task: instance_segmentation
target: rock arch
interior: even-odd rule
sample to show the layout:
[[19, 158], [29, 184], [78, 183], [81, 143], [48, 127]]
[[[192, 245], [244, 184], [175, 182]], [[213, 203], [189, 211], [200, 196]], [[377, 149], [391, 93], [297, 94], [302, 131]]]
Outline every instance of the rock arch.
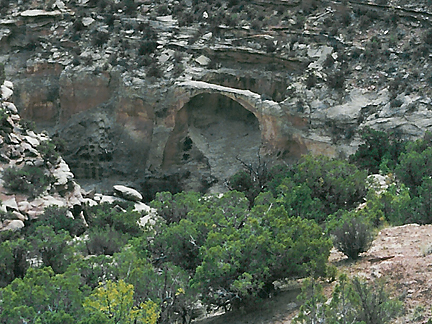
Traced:
[[254, 114], [238, 102], [219, 93], [210, 93], [203, 92], [197, 93], [176, 112], [174, 125], [165, 146], [162, 163], [162, 170], [176, 170], [181, 169], [185, 189], [194, 190], [206, 190], [209, 186], [215, 191], [221, 191], [225, 188], [224, 181], [241, 169], [241, 164], [236, 158], [251, 162], [256, 159], [262, 145], [262, 139], [259, 121]]
[[[150, 172], [156, 174], [162, 174], [166, 178], [181, 179], [177, 181], [182, 189], [196, 190], [199, 186], [198, 181], [190, 186], [191, 172], [181, 160], [182, 146], [189, 146], [188, 141], [195, 143], [199, 142], [199, 137], [194, 138], [194, 133], [188, 135], [189, 129], [189, 119], [187, 106], [199, 96], [217, 96], [235, 103], [239, 109], [248, 113], [257, 121], [256, 131], [259, 135], [259, 145], [251, 145], [254, 157], [259, 153], [264, 156], [269, 155], [280, 158], [291, 157], [291, 152], [298, 156], [307, 152], [309, 143], [302, 138], [301, 131], [308, 128], [308, 119], [292, 116], [283, 109], [279, 103], [263, 98], [258, 94], [250, 91], [231, 88], [212, 84], [200, 81], [188, 81], [175, 84], [173, 92], [168, 93], [165, 102], [170, 104], [165, 109], [161, 107], [159, 112], [155, 112], [156, 119], [152, 137], [152, 146], [147, 165]], [[200, 158], [198, 152], [184, 152], [186, 161], [192, 155], [203, 174], [201, 176], [207, 184], [211, 183], [213, 175], [211, 162], [205, 155]], [[248, 159], [244, 159], [253, 162], [250, 154]], [[193, 146], [201, 151], [198, 145]], [[221, 175], [217, 180], [223, 180]], [[248, 142], [244, 146], [248, 148]], [[224, 176], [229, 176], [228, 172]]]
[[[266, 100], [260, 95], [250, 91], [237, 89], [216, 85], [200, 81], [190, 81], [177, 84], [176, 93], [176, 104], [173, 110], [173, 114], [178, 111], [188, 102], [194, 97], [200, 94], [218, 94], [229, 98], [238, 103], [245, 109], [254, 114], [258, 121], [262, 137], [262, 148], [265, 153], [276, 151], [283, 137], [281, 133], [282, 121], [284, 115], [281, 107], [278, 103], [270, 100]], [[172, 121], [175, 120], [174, 116], [171, 116]]]

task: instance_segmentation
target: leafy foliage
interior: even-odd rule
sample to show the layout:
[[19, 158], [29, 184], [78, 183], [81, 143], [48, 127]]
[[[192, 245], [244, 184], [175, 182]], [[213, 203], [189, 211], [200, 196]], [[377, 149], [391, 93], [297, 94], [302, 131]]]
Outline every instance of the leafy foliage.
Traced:
[[41, 155], [44, 160], [45, 164], [49, 163], [54, 165], [57, 162], [60, 155], [54, 142], [50, 140], [46, 141], [44, 141], [39, 144], [37, 148], [37, 150]]
[[20, 193], [25, 193], [31, 196], [36, 197], [44, 191], [48, 185], [52, 180], [52, 178], [44, 173], [44, 171], [38, 167], [34, 166], [27, 165], [21, 168], [9, 167], [3, 171], [3, 179], [5, 183], [5, 187], [13, 192]]
[[105, 255], [112, 255], [115, 253], [120, 251], [127, 241], [127, 237], [123, 234], [119, 232], [108, 226], [102, 229], [96, 228], [92, 229], [89, 233], [89, 237], [86, 243], [86, 247], [88, 254]]
[[[116, 205], [106, 204], [83, 208], [89, 228], [63, 208], [48, 208], [40, 218], [17, 233], [0, 233], [0, 294], [0, 322], [5, 323], [75, 323], [84, 324], [124, 322], [159, 323], [190, 322], [198, 300], [210, 307], [236, 308], [268, 297], [275, 288], [274, 283], [285, 279], [313, 275], [312, 294], [302, 294], [306, 300], [299, 319], [305, 323], [320, 319], [335, 323], [370, 321], [384, 309], [390, 314], [396, 314], [397, 304], [376, 284], [372, 290], [364, 283], [340, 279], [330, 303], [325, 303], [316, 277], [329, 275], [327, 260], [331, 246], [330, 233], [336, 238], [335, 245], [352, 258], [367, 250], [372, 238], [371, 226], [388, 222], [401, 224], [409, 221], [432, 222], [432, 184], [427, 163], [430, 139], [426, 138], [407, 146], [407, 151], [401, 155], [399, 165], [381, 158], [380, 166], [396, 167], [396, 175], [404, 182], [391, 185], [387, 190], [367, 191], [366, 172], [345, 161], [323, 157], [304, 156], [296, 165], [278, 166], [269, 171], [252, 167], [233, 178], [231, 184], [241, 191], [231, 191], [221, 195], [202, 196], [197, 193], [158, 193], [151, 203], [161, 217], [151, 226], [141, 228], [138, 224], [141, 215], [132, 211], [131, 206], [120, 203]], [[45, 291], [31, 296], [18, 305], [15, 298], [24, 292], [24, 285], [36, 293], [42, 285], [52, 285]], [[366, 199], [366, 206], [360, 210], [354, 209]], [[59, 304], [52, 305], [52, 300], [60, 300]], [[400, 170], [402, 162], [407, 170]], [[41, 281], [35, 279], [35, 270]]]
[[309, 279], [305, 281], [299, 299], [304, 302], [300, 309], [300, 313], [294, 320], [295, 323], [302, 323], [306, 324], [313, 323], [364, 323], [385, 324], [402, 312], [402, 304], [400, 301], [390, 298], [389, 294], [385, 289], [385, 284], [381, 281], [374, 281], [370, 283], [365, 282], [356, 277], [350, 281], [344, 273], [339, 277], [339, 281], [333, 291], [330, 303], [326, 303], [326, 299], [323, 293], [322, 285], [314, 279]]
[[298, 163], [287, 170], [284, 177], [276, 176], [269, 186], [279, 202], [283, 204], [288, 212], [306, 218], [310, 218], [322, 222], [328, 215], [333, 213], [340, 209], [350, 209], [363, 200], [367, 192], [366, 185], [366, 172], [358, 170], [356, 166], [345, 161], [341, 160], [333, 159], [323, 156], [314, 157], [310, 155], [305, 155]]
[[385, 289], [385, 283], [382, 281], [376, 281], [371, 284], [362, 281], [356, 276], [352, 281], [353, 289], [357, 299], [355, 304], [358, 316], [358, 320], [367, 323], [385, 324], [400, 313], [402, 309], [402, 305], [400, 301], [390, 299], [388, 293]]
[[352, 259], [357, 259], [360, 253], [366, 252], [371, 247], [374, 237], [372, 229], [365, 218], [361, 217], [355, 217], [357, 216], [355, 212], [348, 213], [343, 215], [339, 222], [332, 231], [334, 246], [341, 252]]
[[90, 227], [101, 229], [107, 226], [115, 230], [130, 236], [138, 236], [143, 233], [138, 223], [141, 216], [138, 212], [132, 210], [132, 205], [130, 204], [125, 205], [126, 210], [120, 211], [118, 207], [123, 208], [120, 206], [106, 203], [87, 208], [85, 211], [87, 215], [87, 221]]
[[159, 216], [161, 216], [168, 224], [180, 222], [181, 219], [185, 219], [187, 214], [192, 210], [199, 205], [200, 194], [192, 192], [184, 192], [178, 193], [173, 196], [170, 192], [161, 192], [157, 193], [155, 199], [150, 203], [151, 207], [156, 208]]
[[396, 133], [388, 133], [368, 128], [364, 128], [361, 134], [364, 143], [360, 145], [355, 154], [350, 157], [350, 160], [361, 168], [368, 170], [369, 173], [377, 173], [380, 171], [387, 172], [394, 169], [399, 161], [399, 157], [405, 150], [406, 144], [399, 137]]
[[85, 229], [85, 225], [82, 219], [69, 217], [73, 215], [68, 216], [68, 209], [65, 207], [50, 206], [45, 209], [43, 214], [39, 216], [37, 220], [32, 223], [27, 225], [24, 229], [25, 233], [29, 235], [33, 234], [36, 228], [43, 225], [51, 227], [56, 233], [58, 233], [63, 230], [68, 232], [70, 236], [78, 236], [84, 233]]
[[29, 244], [26, 240], [22, 239], [17, 239], [15, 240], [7, 240], [0, 245], [0, 287], [5, 287], [16, 278], [22, 278], [25, 274], [29, 266], [28, 257]]
[[[17, 278], [9, 285], [1, 290], [0, 301], [0, 319], [2, 323], [37, 323], [48, 318], [61, 318], [67, 320], [65, 323], [70, 322], [70, 317], [65, 314], [78, 314], [82, 313], [82, 294], [79, 288], [79, 278], [78, 274], [72, 272], [61, 275], [55, 275], [51, 268], [36, 269], [30, 268], [23, 279]], [[57, 323], [55, 321], [47, 323]]]
[[305, 275], [313, 267], [318, 274], [325, 274], [325, 265], [330, 249], [330, 242], [322, 236], [322, 231], [316, 223], [298, 218], [290, 218], [282, 206], [257, 205], [249, 212], [248, 202], [244, 195], [233, 190], [220, 197], [211, 196], [201, 199], [200, 204], [186, 215], [180, 222], [167, 225], [160, 224], [149, 248], [157, 259], [163, 259], [185, 269], [191, 276], [191, 286], [201, 292], [203, 300], [210, 305], [223, 306], [252, 301], [269, 294], [273, 287], [272, 283], [278, 279]]
[[61, 230], [56, 234], [50, 226], [38, 226], [35, 231], [35, 235], [31, 238], [31, 242], [34, 249], [35, 257], [41, 259], [44, 266], [51, 267], [55, 273], [63, 273], [74, 260], [74, 248], [70, 243], [72, 238], [70, 236], [67, 231]]
[[405, 185], [409, 187], [413, 195], [417, 195], [417, 187], [421, 186], [423, 179], [429, 177], [432, 166], [432, 162], [431, 158], [432, 154], [432, 141], [431, 134], [426, 133], [425, 138], [408, 144], [406, 153], [401, 154], [400, 162], [395, 171], [398, 177]]
[[103, 319], [105, 323], [129, 323], [152, 324], [156, 324], [159, 315], [159, 311], [156, 303], [149, 301], [142, 303], [138, 306], [133, 306], [133, 299], [134, 289], [133, 285], [125, 283], [122, 279], [115, 283], [109, 280], [104, 284], [102, 284], [97, 288], [93, 292], [84, 302], [84, 309], [94, 318]]

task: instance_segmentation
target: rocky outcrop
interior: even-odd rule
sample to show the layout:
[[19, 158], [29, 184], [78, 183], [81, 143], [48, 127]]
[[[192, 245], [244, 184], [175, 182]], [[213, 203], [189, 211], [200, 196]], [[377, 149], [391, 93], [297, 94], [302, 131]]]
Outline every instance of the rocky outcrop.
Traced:
[[174, 192], [181, 190], [218, 191], [225, 190], [224, 181], [241, 168], [240, 159], [252, 164], [258, 153], [272, 160], [290, 162], [307, 153], [344, 157], [353, 153], [360, 143], [359, 131], [364, 127], [401, 133], [402, 138], [418, 138], [431, 128], [429, 59], [430, 33], [418, 22], [427, 19], [430, 5], [421, 0], [414, 9], [411, 4], [397, 0], [390, 6], [352, 2], [338, 3], [324, 1], [316, 4], [280, 1], [240, 4], [224, 1], [214, 3], [183, 1], [153, 3], [142, 1], [65, 1], [50, 2], [38, 1], [22, 3], [11, 1], [9, 7], [2, 9], [4, 19], [0, 20], [0, 62], [7, 62], [6, 71], [15, 81], [14, 99], [22, 117], [36, 121], [39, 128], [66, 140], [64, 158], [79, 181], [91, 187], [95, 184], [109, 192], [114, 184], [124, 182], [141, 190], [145, 200], [151, 199], [156, 191], [167, 190]]
[[44, 212], [46, 207], [51, 206], [65, 207], [75, 213], [69, 212], [70, 217], [84, 217], [81, 212], [85, 205], [93, 206], [99, 203], [129, 200], [135, 202], [135, 209], [143, 215], [140, 223], [145, 224], [154, 217], [154, 211], [146, 205], [139, 202], [142, 198], [141, 194], [135, 190], [124, 186], [115, 186], [114, 191], [119, 193], [119, 197], [99, 194], [90, 196], [74, 181], [74, 175], [70, 170], [68, 165], [54, 150], [54, 145], [46, 133], [37, 133], [29, 129], [17, 113], [17, 109], [13, 103], [9, 101], [13, 93], [13, 84], [8, 81], [3, 84], [0, 100], [0, 197], [0, 231], [17, 231], [24, 227], [26, 221], [35, 219]]

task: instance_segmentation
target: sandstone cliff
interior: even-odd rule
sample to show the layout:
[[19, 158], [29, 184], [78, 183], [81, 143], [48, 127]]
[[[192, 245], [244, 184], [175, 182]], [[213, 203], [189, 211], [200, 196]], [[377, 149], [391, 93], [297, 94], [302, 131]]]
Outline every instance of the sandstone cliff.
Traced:
[[199, 2], [195, 1], [58, 1], [11, 2], [3, 9], [0, 24], [0, 62], [6, 62], [6, 73], [15, 83], [14, 99], [23, 118], [34, 120], [40, 128], [67, 141], [64, 157], [77, 177], [85, 185], [97, 184], [106, 188], [120, 180], [140, 188], [147, 200], [160, 190], [224, 190], [224, 181], [242, 167], [237, 158], [252, 163], [258, 154], [288, 162], [306, 153], [345, 156], [352, 154], [360, 143], [359, 131], [366, 126], [397, 133], [403, 138], [412, 139], [423, 135], [431, 127], [429, 53], [431, 39], [429, 26], [430, 6], [427, 2], [408, 3], [401, 1], [356, 2], [274, 1], [243, 2], [239, 1]]

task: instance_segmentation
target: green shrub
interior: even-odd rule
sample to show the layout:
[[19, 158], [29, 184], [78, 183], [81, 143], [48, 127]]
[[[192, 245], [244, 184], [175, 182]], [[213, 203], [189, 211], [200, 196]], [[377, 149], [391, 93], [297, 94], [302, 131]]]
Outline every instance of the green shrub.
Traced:
[[[87, 221], [91, 229], [92, 228], [104, 228], [107, 226], [123, 234], [126, 234], [130, 236], [139, 236], [142, 232], [138, 222], [141, 216], [139, 212], [132, 211], [132, 203], [126, 202], [122, 207], [120, 202], [117, 204], [109, 204], [107, 203], [98, 205], [87, 209], [86, 212]], [[115, 208], [116, 205], [124, 209], [124, 211], [120, 211]]]
[[401, 302], [391, 298], [388, 292], [385, 288], [385, 283], [381, 280], [376, 280], [370, 283], [363, 281], [356, 277], [350, 280], [344, 273], [339, 278], [338, 283], [333, 290], [330, 301], [326, 302], [327, 298], [323, 293], [322, 285], [313, 278], [305, 280], [299, 298], [303, 303], [300, 309], [299, 315], [294, 319], [294, 323], [310, 324], [317, 323], [357, 323], [380, 324], [388, 323], [402, 312], [403, 306]]
[[306, 184], [311, 190], [311, 195], [312, 199], [318, 198], [325, 207], [324, 211], [328, 214], [333, 213], [340, 209], [351, 209], [363, 200], [366, 194], [366, 172], [359, 170], [355, 165], [351, 164], [344, 160], [337, 159], [333, 159], [323, 156], [315, 156], [307, 155], [302, 158], [293, 168], [290, 172], [294, 181], [298, 185]]
[[41, 259], [44, 266], [49, 267], [56, 273], [63, 273], [70, 264], [74, 262], [76, 258], [75, 254], [76, 250], [72, 243], [71, 244], [72, 238], [67, 231], [61, 230], [57, 233], [50, 227], [42, 225], [37, 227], [35, 230], [35, 234], [30, 238], [33, 256], [37, 259]]
[[402, 153], [400, 156], [400, 163], [396, 166], [395, 172], [399, 180], [403, 182], [406, 186], [410, 188], [412, 197], [418, 195], [418, 189], [422, 184], [424, 179], [426, 179], [430, 176], [432, 169], [432, 133], [426, 132], [424, 138], [409, 143], [406, 148], [406, 153]]
[[33, 197], [37, 196], [43, 192], [51, 181], [52, 181], [52, 177], [45, 174], [41, 168], [34, 166], [27, 165], [21, 168], [9, 167], [3, 171], [3, 180], [5, 184], [5, 187], [15, 193], [20, 193], [27, 194]]
[[400, 154], [406, 151], [406, 143], [400, 139], [400, 137], [395, 132], [385, 132], [379, 131], [366, 127], [361, 132], [361, 136], [364, 143], [360, 145], [355, 154], [350, 156], [350, 162], [354, 163], [359, 167], [363, 169], [367, 169], [370, 174], [379, 172], [384, 161], [387, 161], [386, 166], [390, 171], [394, 170], [399, 160]]
[[352, 215], [346, 214], [347, 217], [342, 218], [339, 223], [331, 232], [333, 239], [333, 244], [337, 250], [343, 253], [351, 259], [357, 259], [360, 253], [366, 252], [371, 247], [374, 237], [372, 228], [365, 219], [358, 217], [352, 217]]
[[371, 283], [364, 282], [357, 277], [354, 277], [352, 281], [353, 289], [357, 299], [355, 304], [357, 312], [358, 320], [366, 323], [383, 324], [387, 323], [396, 316], [401, 313], [403, 306], [401, 302], [391, 298], [385, 288], [385, 283], [381, 280], [377, 280]]
[[91, 229], [89, 232], [89, 238], [86, 244], [88, 254], [95, 255], [112, 255], [120, 251], [127, 241], [127, 237], [121, 233], [109, 227], [104, 228], [106, 229]]
[[96, 31], [93, 33], [93, 37], [92, 42], [94, 46], [101, 47], [105, 44], [107, 43], [110, 38], [110, 34], [106, 32], [100, 31]]
[[306, 80], [306, 85], [307, 89], [310, 89], [316, 85], [317, 81], [316, 76], [313, 74], [309, 74]]
[[58, 160], [60, 156], [59, 152], [57, 150], [56, 146], [53, 141], [49, 140], [48, 141], [44, 141], [39, 144], [37, 148], [38, 152], [40, 153], [46, 164], [49, 163], [53, 165], [55, 165]]
[[141, 55], [148, 55], [152, 53], [156, 50], [158, 44], [157, 44], [156, 40], [147, 39], [142, 41], [138, 49], [138, 54]]
[[29, 266], [28, 257], [30, 248], [29, 244], [26, 240], [18, 238], [18, 239], [4, 241], [4, 242], [0, 244], [0, 288], [4, 287], [10, 283], [13, 279], [18, 278], [22, 278], [25, 274]]
[[68, 211], [67, 207], [58, 207], [54, 205], [46, 208], [43, 214], [39, 216], [35, 222], [30, 225], [25, 227], [24, 229], [27, 234], [25, 235], [32, 235], [37, 227], [42, 225], [51, 227], [57, 234], [61, 231], [66, 231], [72, 236], [79, 236], [84, 233], [86, 228], [84, 223], [82, 219], [77, 219], [67, 216]]
[[161, 78], [163, 75], [163, 73], [158, 63], [152, 62], [147, 71], [147, 75], [150, 77]]
[[173, 196], [170, 192], [160, 192], [156, 194], [155, 198], [151, 203], [150, 201], [150, 206], [157, 209], [158, 215], [162, 217], [168, 224], [181, 222], [179, 220], [185, 219], [188, 213], [192, 210], [198, 207], [201, 196], [199, 193], [191, 192], [182, 192], [178, 193]]
[[[231, 191], [219, 197], [215, 196], [205, 197], [177, 223], [173, 222], [167, 226], [163, 221], [155, 226], [156, 233], [148, 246], [155, 260], [172, 263], [188, 272], [192, 278], [191, 283], [193, 288], [198, 290], [207, 305], [225, 306], [230, 305], [235, 307], [242, 303], [254, 302], [269, 295], [274, 288], [273, 282], [281, 279], [305, 275], [312, 270], [319, 276], [326, 273], [326, 265], [331, 243], [323, 234], [321, 229], [315, 222], [295, 217], [290, 217], [282, 206], [273, 206], [263, 194], [258, 201], [261, 205], [255, 205], [251, 211], [246, 197], [241, 192]], [[217, 290], [221, 294], [214, 294]]]

